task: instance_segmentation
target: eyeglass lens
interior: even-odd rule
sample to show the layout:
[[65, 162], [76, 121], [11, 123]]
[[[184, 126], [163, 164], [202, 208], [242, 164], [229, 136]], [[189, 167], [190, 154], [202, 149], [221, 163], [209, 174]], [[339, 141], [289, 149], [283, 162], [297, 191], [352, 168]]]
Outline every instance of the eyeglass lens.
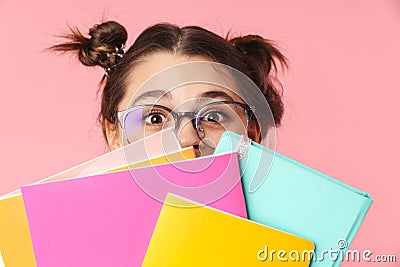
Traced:
[[[248, 116], [247, 111], [242, 107], [235, 104], [218, 103], [216, 104], [208, 105], [198, 110], [194, 117], [187, 120], [193, 120], [198, 136], [207, 146], [214, 148], [223, 132], [229, 130], [241, 134], [246, 133]], [[161, 131], [166, 128], [175, 127], [178, 134], [182, 127], [185, 127], [186, 123], [181, 123], [183, 116], [179, 117], [174, 111], [170, 111], [166, 108], [155, 106], [147, 106], [145, 107], [138, 107], [132, 110], [126, 115], [124, 123], [124, 129], [127, 140], [131, 143], [144, 137]]]

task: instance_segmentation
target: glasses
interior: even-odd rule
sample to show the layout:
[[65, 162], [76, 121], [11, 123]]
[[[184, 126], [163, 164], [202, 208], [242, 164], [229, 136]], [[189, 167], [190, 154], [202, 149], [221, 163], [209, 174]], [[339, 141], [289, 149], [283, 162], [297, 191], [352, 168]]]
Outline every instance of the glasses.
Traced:
[[228, 130], [242, 134], [247, 128], [248, 122], [253, 110], [247, 104], [231, 101], [219, 101], [210, 103], [201, 107], [193, 112], [176, 112], [167, 107], [160, 105], [147, 105], [137, 106], [121, 111], [117, 112], [118, 119], [124, 131], [127, 141], [131, 143], [144, 137], [158, 132], [170, 127], [174, 127], [177, 132], [180, 127], [183, 118], [188, 117], [199, 138], [209, 147], [214, 148], [223, 132]]

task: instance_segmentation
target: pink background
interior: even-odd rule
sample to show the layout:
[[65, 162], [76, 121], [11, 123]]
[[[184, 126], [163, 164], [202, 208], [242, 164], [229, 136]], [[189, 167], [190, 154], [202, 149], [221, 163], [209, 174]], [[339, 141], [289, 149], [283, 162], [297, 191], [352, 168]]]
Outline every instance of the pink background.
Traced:
[[[0, 73], [1, 95], [0, 110], [2, 124], [0, 145], [2, 150], [1, 163], [0, 196], [24, 184], [38, 180], [104, 153], [107, 149], [95, 121], [98, 110], [97, 86], [103, 70], [85, 68], [69, 57], [50, 55], [41, 51], [55, 42], [52, 34], [62, 33], [68, 23], [79, 26], [84, 30], [98, 22], [103, 12], [111, 19], [121, 22], [129, 30], [128, 46], [143, 29], [156, 22], [167, 21], [182, 25], [197, 24], [223, 35], [232, 28], [233, 33], [256, 33], [277, 41], [284, 50], [291, 63], [291, 68], [283, 78], [285, 91], [286, 111], [283, 127], [278, 132], [278, 151], [371, 194], [374, 199], [374, 203], [351, 247], [358, 250], [368, 249], [377, 254], [396, 254], [400, 263], [400, 222], [399, 201], [400, 176], [398, 170], [400, 91], [400, 2], [395, 0], [345, 1], [258, 1], [250, 0], [236, 4], [231, 1], [160, 1], [156, 4], [152, 1], [135, 2], [126, 0], [114, 1], [51, 1], [47, 0], [23, 1], [2, 0], [0, 4], [1, 54]], [[362, 263], [344, 263], [343, 266], [398, 266], [399, 263]]]

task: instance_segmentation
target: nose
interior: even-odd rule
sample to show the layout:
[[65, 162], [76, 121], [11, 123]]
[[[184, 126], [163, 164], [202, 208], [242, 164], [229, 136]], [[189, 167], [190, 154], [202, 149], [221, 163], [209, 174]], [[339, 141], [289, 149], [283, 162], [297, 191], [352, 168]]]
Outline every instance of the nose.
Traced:
[[188, 147], [193, 146], [198, 147], [201, 141], [198, 135], [196, 130], [193, 126], [192, 121], [188, 118], [182, 118], [178, 129], [177, 130], [177, 135], [182, 147]]

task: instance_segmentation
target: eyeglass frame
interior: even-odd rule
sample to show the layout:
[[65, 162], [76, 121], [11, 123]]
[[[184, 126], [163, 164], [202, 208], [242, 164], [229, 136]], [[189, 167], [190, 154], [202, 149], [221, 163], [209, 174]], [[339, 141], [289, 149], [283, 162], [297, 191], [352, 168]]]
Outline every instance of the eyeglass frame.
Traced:
[[[159, 108], [165, 110], [171, 114], [174, 119], [174, 128], [176, 131], [180, 123], [181, 118], [185, 117], [189, 117], [193, 127], [196, 131], [199, 138], [202, 139], [199, 135], [198, 123], [199, 119], [199, 114], [202, 110], [211, 106], [223, 104], [232, 104], [241, 107], [245, 111], [246, 117], [246, 130], [250, 119], [254, 113], [254, 108], [245, 103], [238, 102], [234, 101], [216, 101], [207, 104], [192, 112], [176, 112], [169, 108], [161, 105], [156, 104], [152, 105], [142, 105], [134, 106], [124, 110], [116, 112], [117, 118], [122, 128], [125, 129], [125, 120], [129, 113], [135, 110], [142, 108]], [[130, 143], [126, 134], [124, 129], [126, 140]]]

